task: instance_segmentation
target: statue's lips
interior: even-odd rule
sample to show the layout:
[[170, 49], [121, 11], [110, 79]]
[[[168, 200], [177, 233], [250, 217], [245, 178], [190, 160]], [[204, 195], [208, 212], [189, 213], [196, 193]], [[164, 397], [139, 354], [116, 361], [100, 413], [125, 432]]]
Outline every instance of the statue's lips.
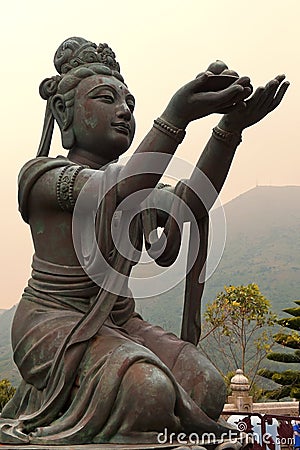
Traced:
[[126, 123], [122, 122], [118, 123], [112, 123], [113, 128], [114, 128], [119, 132], [126, 135], [129, 135], [131, 130], [130, 125]]

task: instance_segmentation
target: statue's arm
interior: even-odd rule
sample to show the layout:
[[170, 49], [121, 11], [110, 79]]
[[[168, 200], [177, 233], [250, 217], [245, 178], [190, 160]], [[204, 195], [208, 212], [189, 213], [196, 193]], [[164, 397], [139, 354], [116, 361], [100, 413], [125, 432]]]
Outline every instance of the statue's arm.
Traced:
[[[201, 118], [215, 112], [220, 112], [227, 108], [236, 109], [241, 102], [250, 95], [249, 78], [245, 77], [239, 79], [232, 85], [224, 89], [217, 91], [209, 90], [209, 74], [206, 72], [184, 86], [175, 93], [161, 117], [162, 121], [162, 125], [158, 124], [151, 129], [120, 173], [118, 187], [118, 197], [120, 201], [139, 191], [139, 201], [141, 201], [150, 193], [142, 190], [152, 189], [156, 186], [167, 167], [178, 146], [179, 142], [176, 135], [176, 130], [181, 130], [180, 135], [190, 122]], [[167, 129], [169, 123], [171, 130], [175, 130], [174, 136]]]
[[[59, 211], [63, 210], [72, 212], [75, 203], [84, 185], [96, 174], [100, 177], [102, 172], [72, 164], [59, 167], [46, 171], [36, 181], [30, 191], [28, 202], [30, 211], [29, 216], [32, 212], [45, 210], [51, 212]], [[89, 183], [88, 188], [88, 194], [91, 204], [96, 204], [99, 194], [98, 184], [94, 183]]]
[[[244, 102], [240, 102], [238, 108], [223, 115], [218, 125], [214, 130], [199, 159], [190, 179], [186, 181], [186, 186], [182, 196], [194, 215], [199, 219], [205, 215], [210, 210], [223, 186], [229, 171], [237, 147], [241, 141], [242, 131], [260, 121], [278, 106], [283, 98], [289, 84], [283, 75], [279, 75], [272, 80], [263, 87], [257, 88], [253, 95]], [[160, 193], [160, 203], [168, 205], [170, 211], [170, 201], [175, 198], [171, 196], [164, 189]], [[165, 220], [166, 214], [159, 214]]]
[[217, 126], [214, 131], [198, 161], [195, 169], [188, 183], [191, 189], [186, 188], [185, 199], [196, 215], [202, 217], [212, 206], [225, 181], [228, 173], [237, 147], [241, 141], [241, 134], [244, 129], [253, 125], [261, 120], [265, 117], [279, 105], [289, 85], [284, 76], [281, 75], [276, 77], [264, 86], [257, 88], [253, 95], [243, 103], [241, 103], [239, 108], [224, 115]]

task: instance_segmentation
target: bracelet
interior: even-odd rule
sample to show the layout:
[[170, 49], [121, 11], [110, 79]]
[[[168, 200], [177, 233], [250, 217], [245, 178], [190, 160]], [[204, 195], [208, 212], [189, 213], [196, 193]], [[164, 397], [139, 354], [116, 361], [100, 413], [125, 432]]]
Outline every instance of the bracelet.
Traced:
[[213, 134], [215, 138], [227, 144], [234, 144], [239, 145], [242, 141], [242, 135], [238, 133], [226, 131], [217, 126], [213, 128]]
[[159, 117], [154, 122], [153, 126], [170, 137], [172, 138], [179, 144], [182, 142], [186, 134], [185, 130], [178, 128]]

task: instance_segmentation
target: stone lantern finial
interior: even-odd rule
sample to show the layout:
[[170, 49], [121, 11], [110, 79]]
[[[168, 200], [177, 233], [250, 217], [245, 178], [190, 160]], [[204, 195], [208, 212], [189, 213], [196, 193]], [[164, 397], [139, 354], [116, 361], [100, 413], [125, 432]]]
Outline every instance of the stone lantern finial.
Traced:
[[232, 394], [237, 391], [240, 395], [245, 395], [241, 392], [249, 393], [250, 388], [250, 384], [248, 378], [246, 377], [241, 369], [236, 369], [236, 374], [232, 377], [230, 387], [232, 391]]
[[245, 411], [252, 412], [253, 404], [253, 398], [249, 394], [250, 388], [250, 384], [248, 378], [246, 377], [241, 369], [237, 369], [236, 374], [232, 377], [230, 385], [231, 390], [231, 394], [228, 398], [228, 403], [235, 405], [238, 411]]

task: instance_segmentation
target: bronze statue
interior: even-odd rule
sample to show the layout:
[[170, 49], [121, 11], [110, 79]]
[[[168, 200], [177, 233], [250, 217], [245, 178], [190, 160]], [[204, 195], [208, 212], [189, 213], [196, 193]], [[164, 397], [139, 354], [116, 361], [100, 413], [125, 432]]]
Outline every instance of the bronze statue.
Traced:
[[[130, 146], [135, 132], [134, 99], [124, 81], [112, 50], [105, 44], [96, 45], [82, 38], [74, 37], [62, 42], [55, 55], [54, 62], [59, 75], [44, 80], [40, 86], [40, 94], [47, 102], [43, 133], [37, 157], [25, 164], [19, 175], [19, 208], [23, 218], [30, 226], [35, 249], [32, 266], [32, 274], [15, 314], [12, 332], [14, 358], [23, 380], [15, 396], [4, 408], [0, 421], [0, 442], [16, 444], [157, 443], [158, 433], [215, 433], [216, 437], [228, 432], [228, 426], [218, 420], [225, 401], [225, 386], [217, 371], [196, 348], [200, 333], [199, 312], [203, 284], [198, 278], [205, 265], [208, 213], [223, 185], [244, 129], [259, 121], [279, 105], [289, 85], [282, 74], [252, 93], [249, 77], [240, 77], [220, 61], [178, 90], [125, 166], [118, 165], [118, 159]], [[182, 339], [144, 321], [135, 311], [134, 300], [127, 284], [131, 269], [138, 259], [144, 236], [148, 252], [159, 264], [167, 266], [175, 261], [180, 247], [182, 223], [188, 219], [183, 210], [183, 203], [187, 205], [202, 236], [200, 252], [196, 252], [187, 277]], [[223, 117], [215, 128], [189, 180], [179, 182], [173, 189], [158, 183], [178, 146], [183, 141], [188, 123], [212, 113], [222, 113]], [[68, 150], [68, 156], [48, 158], [54, 121], [60, 126], [63, 147]], [[201, 186], [203, 172], [214, 187], [204, 202], [197, 194], [197, 186]], [[153, 242], [149, 236], [159, 225], [165, 232]], [[150, 200], [152, 206], [139, 212], [138, 207]], [[168, 204], [167, 213], [162, 210], [161, 204]]]

